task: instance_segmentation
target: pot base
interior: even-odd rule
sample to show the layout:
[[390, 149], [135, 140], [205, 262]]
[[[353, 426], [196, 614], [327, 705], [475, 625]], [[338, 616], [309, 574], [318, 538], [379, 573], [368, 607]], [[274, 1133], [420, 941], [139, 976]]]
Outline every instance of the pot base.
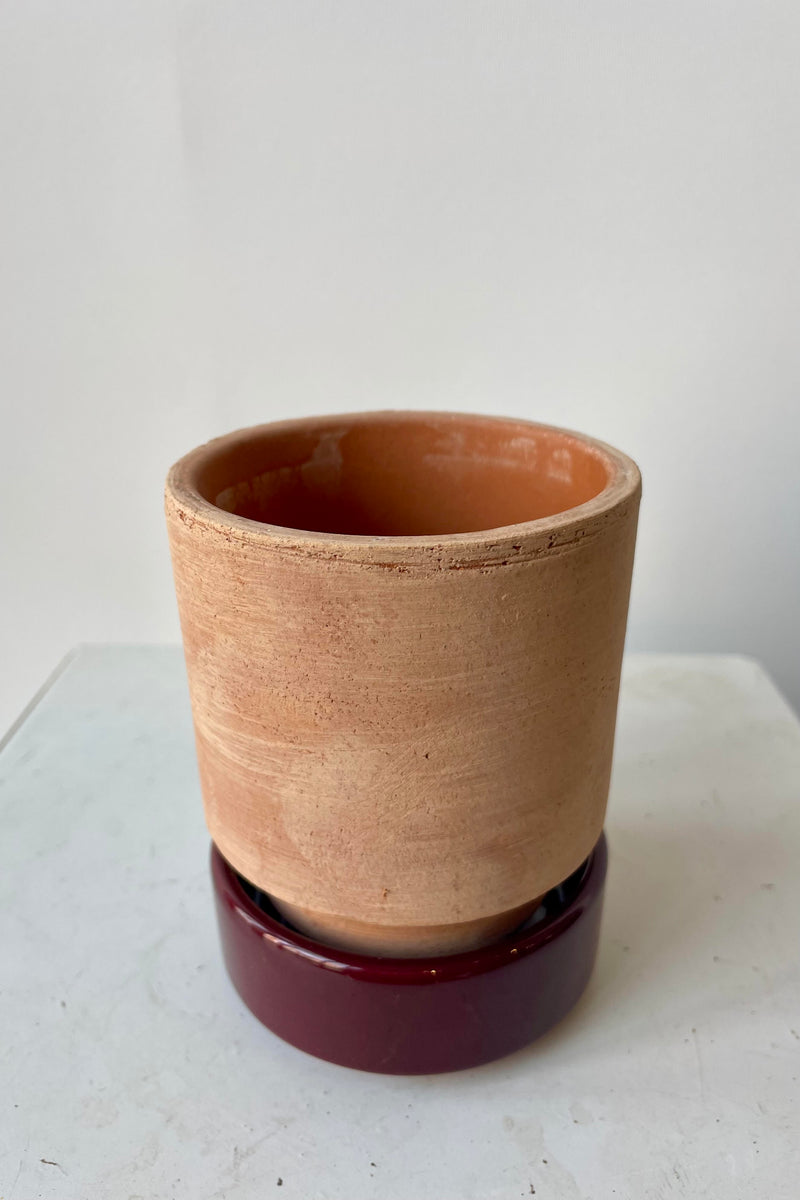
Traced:
[[368, 956], [409, 958], [436, 957], [471, 951], [494, 942], [500, 937], [516, 930], [539, 906], [542, 896], [512, 910], [476, 920], [447, 925], [421, 926], [374, 924], [320, 913], [270, 897], [271, 905], [277, 912], [278, 918], [298, 932], [324, 945]]
[[575, 1004], [588, 982], [596, 955], [607, 862], [606, 838], [602, 835], [591, 855], [567, 880], [546, 894], [536, 911], [519, 929], [476, 951], [443, 957], [407, 958], [372, 957], [330, 947], [292, 930], [268, 898], [237, 874], [212, 844], [211, 869], [223, 953], [228, 973], [244, 1002], [264, 1025], [297, 1048], [339, 1065], [386, 1074], [428, 1074], [463, 1069], [498, 1059], [530, 1043], [559, 1021]]

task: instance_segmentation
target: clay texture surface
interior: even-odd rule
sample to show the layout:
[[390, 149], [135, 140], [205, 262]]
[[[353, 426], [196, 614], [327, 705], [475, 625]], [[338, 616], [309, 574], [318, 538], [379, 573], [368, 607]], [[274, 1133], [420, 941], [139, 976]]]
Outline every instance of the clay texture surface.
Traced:
[[374, 954], [448, 953], [484, 943], [521, 921], [539, 896], [571, 874], [596, 845], [604, 823], [640, 489], [639, 471], [629, 458], [590, 438], [521, 421], [446, 414], [374, 413], [287, 422], [229, 435], [188, 454], [169, 472], [166, 507], [208, 829], [234, 869], [270, 895], [292, 921], [316, 937]]

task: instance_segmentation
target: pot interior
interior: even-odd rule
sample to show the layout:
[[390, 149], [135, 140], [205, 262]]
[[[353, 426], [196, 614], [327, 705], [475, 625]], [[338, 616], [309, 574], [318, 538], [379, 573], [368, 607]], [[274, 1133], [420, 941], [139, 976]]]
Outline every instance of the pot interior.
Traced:
[[258, 522], [322, 533], [402, 537], [479, 532], [551, 516], [582, 504], [601, 493], [610, 481], [614, 465], [598, 445], [561, 431], [524, 422], [445, 414], [384, 413], [334, 417], [257, 428], [210, 445], [198, 468], [194, 482], [203, 498], [221, 509]]

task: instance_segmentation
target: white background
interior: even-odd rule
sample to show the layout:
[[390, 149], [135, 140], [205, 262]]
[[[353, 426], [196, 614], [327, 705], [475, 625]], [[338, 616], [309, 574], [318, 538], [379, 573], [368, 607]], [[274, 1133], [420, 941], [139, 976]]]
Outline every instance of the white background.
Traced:
[[7, 1], [0, 11], [0, 355], [0, 538], [0, 725], [7, 724], [60, 656], [78, 640], [176, 640], [178, 633], [161, 509], [162, 479], [171, 461], [200, 441], [238, 426], [293, 414], [381, 407], [429, 407], [515, 414], [580, 428], [636, 456], [646, 483], [628, 643], [635, 648], [739, 651], [759, 656], [795, 702], [800, 701], [800, 415], [800, 8], [795, 1], [642, 3], [236, 0], [214, 3]]

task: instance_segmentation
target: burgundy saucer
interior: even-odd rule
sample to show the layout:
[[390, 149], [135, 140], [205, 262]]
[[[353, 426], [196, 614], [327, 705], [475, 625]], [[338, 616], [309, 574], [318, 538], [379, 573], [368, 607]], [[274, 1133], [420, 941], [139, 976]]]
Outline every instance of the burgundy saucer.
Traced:
[[589, 980], [596, 954], [607, 864], [607, 845], [603, 834], [591, 855], [571, 877], [547, 894], [538, 910], [519, 930], [478, 951], [437, 958], [407, 959], [371, 957], [334, 949], [295, 932], [279, 916], [267, 897], [239, 876], [212, 845], [211, 868], [223, 952], [229, 975], [245, 1003], [270, 1030], [300, 1049], [339, 1065], [388, 1074], [419, 1074], [452, 1071], [491, 1061], [524, 1047], [560, 1020], [575, 1004]]

